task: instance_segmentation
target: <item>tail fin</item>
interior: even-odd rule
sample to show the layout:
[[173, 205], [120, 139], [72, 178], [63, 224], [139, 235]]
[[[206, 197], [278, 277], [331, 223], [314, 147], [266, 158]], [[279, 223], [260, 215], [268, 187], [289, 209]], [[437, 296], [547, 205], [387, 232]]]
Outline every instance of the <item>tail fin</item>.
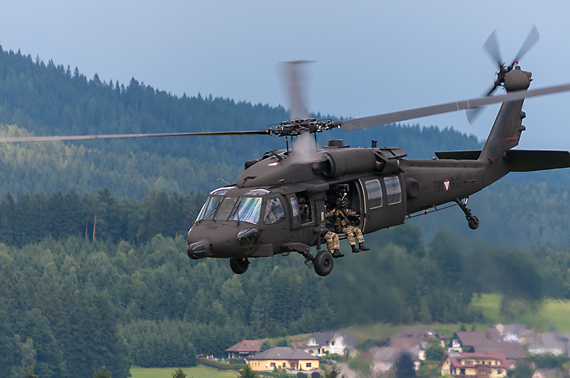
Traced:
[[526, 115], [522, 110], [523, 100], [519, 100], [513, 102], [503, 103], [479, 158], [481, 160], [493, 162], [498, 162], [499, 159], [503, 159], [505, 152], [511, 149], [519, 144], [520, 137], [525, 128], [522, 124], [522, 120]]

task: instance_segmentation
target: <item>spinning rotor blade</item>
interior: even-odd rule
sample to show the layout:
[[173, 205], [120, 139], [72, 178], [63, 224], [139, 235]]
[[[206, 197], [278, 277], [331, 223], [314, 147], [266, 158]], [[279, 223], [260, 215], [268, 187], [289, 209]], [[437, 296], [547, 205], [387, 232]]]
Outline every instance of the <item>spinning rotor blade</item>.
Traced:
[[496, 35], [496, 31], [493, 31], [484, 44], [484, 48], [490, 56], [493, 61], [497, 63], [499, 70], [502, 68], [504, 63], [501, 57], [500, 51]]
[[97, 139], [112, 139], [131, 138], [154, 137], [168, 137], [191, 136], [214, 136], [237, 135], [269, 135], [271, 134], [270, 130], [258, 130], [256, 131], [237, 131], [227, 132], [223, 131], [215, 132], [192, 132], [170, 133], [135, 134], [114, 134], [92, 135], [59, 136], [36, 136], [14, 137], [0, 137], [0, 143], [27, 142], [52, 141], [92, 140]]
[[[509, 66], [505, 66], [501, 56], [495, 31], [491, 34], [483, 45], [484, 49], [490, 56], [493, 61], [498, 65], [499, 69], [497, 73], [497, 77], [492, 87], [486, 92], [486, 96], [490, 96], [499, 86], [503, 84], [507, 73], [512, 70], [517, 62], [536, 44], [539, 39], [539, 34], [537, 28], [533, 25], [525, 41], [517, 54]], [[469, 122], [472, 124], [480, 112], [479, 107], [471, 110], [467, 110], [466, 115]]]
[[484, 97], [468, 100], [407, 110], [373, 116], [359, 118], [341, 121], [338, 122], [344, 131], [360, 129], [392, 123], [433, 115], [475, 108], [486, 105], [503, 102], [510, 102], [520, 100], [529, 97], [539, 96], [559, 92], [570, 91], [570, 84], [563, 84], [565, 85], [554, 86], [530, 90], [516, 91], [501, 95]]
[[513, 60], [510, 66], [511, 68], [514, 67], [515, 63], [521, 59], [538, 41], [540, 37], [537, 29], [535, 25], [533, 25], [533, 26], [521, 48]]
[[281, 68], [283, 80], [283, 88], [286, 88], [286, 93], [289, 104], [289, 117], [291, 120], [300, 119], [305, 119], [309, 118], [308, 110], [305, 105], [305, 100], [303, 96], [305, 92], [304, 86], [305, 78], [305, 73], [302, 67], [305, 64], [310, 62], [308, 61], [294, 61], [288, 62], [281, 63]]

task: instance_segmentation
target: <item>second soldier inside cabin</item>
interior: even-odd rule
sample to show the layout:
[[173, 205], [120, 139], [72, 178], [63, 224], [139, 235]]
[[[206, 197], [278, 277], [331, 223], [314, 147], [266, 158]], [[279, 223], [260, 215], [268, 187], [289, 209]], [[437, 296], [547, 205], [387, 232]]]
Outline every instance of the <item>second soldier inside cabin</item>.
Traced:
[[[352, 249], [353, 254], [362, 251], [369, 251], [368, 247], [364, 246], [364, 238], [360, 228], [356, 226], [352, 220], [352, 218], [357, 217], [358, 213], [349, 208], [349, 202], [346, 193], [341, 197], [337, 198], [336, 217], [336, 230], [346, 234]], [[356, 241], [358, 241], [358, 247], [356, 242]]]

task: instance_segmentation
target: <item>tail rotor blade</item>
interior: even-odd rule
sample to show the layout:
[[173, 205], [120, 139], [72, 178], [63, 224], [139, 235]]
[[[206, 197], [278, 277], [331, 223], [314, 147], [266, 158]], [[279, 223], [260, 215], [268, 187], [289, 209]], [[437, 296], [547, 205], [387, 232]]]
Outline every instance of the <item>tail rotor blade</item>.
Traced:
[[533, 25], [533, 26], [521, 48], [514, 59], [513, 60], [511, 64], [511, 67], [513, 67], [515, 63], [521, 59], [533, 46], [537, 43], [540, 38], [538, 31], [535, 25]]
[[500, 52], [496, 35], [496, 31], [493, 31], [486, 41], [483, 46], [484, 48], [490, 56], [493, 61], [498, 65], [499, 71], [503, 65], [503, 61]]

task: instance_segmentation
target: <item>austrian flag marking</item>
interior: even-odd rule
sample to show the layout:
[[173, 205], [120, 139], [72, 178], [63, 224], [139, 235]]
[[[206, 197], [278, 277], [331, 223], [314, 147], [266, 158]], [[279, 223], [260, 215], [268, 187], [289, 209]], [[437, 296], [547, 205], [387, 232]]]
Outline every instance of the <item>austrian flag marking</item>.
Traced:
[[450, 182], [447, 178], [446, 181], [445, 179], [443, 183], [444, 185], [445, 191], [448, 191], [450, 186]]

